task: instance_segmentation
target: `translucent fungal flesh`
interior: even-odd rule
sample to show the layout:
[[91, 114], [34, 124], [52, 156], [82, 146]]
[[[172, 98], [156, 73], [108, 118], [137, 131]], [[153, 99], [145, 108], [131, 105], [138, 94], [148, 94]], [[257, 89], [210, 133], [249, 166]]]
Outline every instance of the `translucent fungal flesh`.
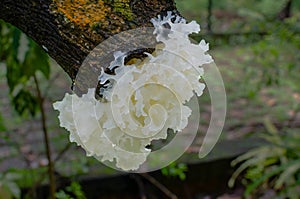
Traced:
[[158, 42], [162, 43], [157, 48], [154, 53], [150, 54], [143, 60], [125, 65], [124, 61], [127, 55], [125, 52], [114, 52], [115, 60], [111, 62], [110, 69], [115, 69], [115, 74], [111, 75], [102, 71], [98, 80], [103, 84], [109, 82], [108, 86], [100, 89], [101, 94], [106, 100], [105, 104], [95, 99], [95, 88], [90, 88], [87, 94], [80, 97], [74, 94], [66, 94], [62, 101], [54, 103], [54, 108], [60, 112], [59, 117], [60, 125], [70, 131], [70, 141], [75, 142], [86, 150], [88, 156], [93, 156], [100, 161], [115, 161], [116, 167], [126, 171], [138, 169], [146, 160], [151, 151], [147, 147], [152, 141], [167, 138], [167, 130], [171, 129], [179, 133], [187, 126], [192, 110], [184, 104], [191, 99], [195, 93], [199, 96], [203, 94], [204, 84], [198, 81], [203, 74], [202, 65], [213, 62], [211, 56], [207, 54], [209, 48], [203, 39], [199, 44], [190, 43], [189, 34], [200, 32], [200, 26], [194, 21], [187, 23], [183, 18], [172, 15], [170, 11], [167, 16], [155, 18], [151, 20], [155, 28], [154, 33]]

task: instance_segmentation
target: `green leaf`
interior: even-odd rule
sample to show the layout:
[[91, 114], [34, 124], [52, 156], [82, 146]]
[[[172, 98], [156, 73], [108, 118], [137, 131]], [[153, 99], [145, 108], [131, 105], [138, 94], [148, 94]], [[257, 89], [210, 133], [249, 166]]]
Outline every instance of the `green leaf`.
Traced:
[[278, 130], [272, 122], [270, 118], [269, 117], [265, 117], [263, 121], [263, 123], [268, 132], [274, 136], [278, 136], [279, 132]]
[[262, 176], [246, 187], [246, 189], [244, 193], [245, 196], [248, 197], [254, 189], [255, 189], [261, 184], [271, 177], [278, 174], [287, 168], [291, 165], [296, 163], [300, 163], [300, 160], [296, 160], [294, 161], [290, 161], [289, 163], [279, 166], [276, 167], [276, 168]]
[[73, 194], [74, 194], [75, 197], [76, 195], [76, 199], [86, 199], [85, 195], [82, 189], [80, 184], [76, 182], [72, 182], [71, 185], [66, 188], [67, 191]]
[[161, 169], [161, 171], [162, 175], [167, 176], [168, 175], [168, 171], [167, 167], [165, 167]]
[[248, 168], [252, 167], [253, 166], [261, 164], [264, 161], [263, 158], [252, 158], [246, 161], [240, 166], [238, 167], [232, 175], [228, 182], [228, 185], [231, 189], [234, 186], [235, 182], [235, 181], [240, 174], [245, 170]]
[[263, 168], [269, 165], [269, 164], [273, 164], [282, 154], [281, 149], [270, 146], [263, 146], [265, 147], [261, 147], [254, 149], [253, 149], [243, 155], [240, 156], [231, 162], [233, 166], [241, 162], [243, 162], [235, 171], [232, 175], [233, 176], [229, 179], [228, 184], [229, 187], [233, 187], [236, 179], [243, 171], [249, 168], [254, 167], [263, 167]]
[[9, 55], [6, 61], [7, 70], [6, 75], [7, 82], [10, 89], [10, 93], [12, 93], [15, 87], [21, 82], [22, 78], [20, 67], [21, 69], [20, 64], [16, 58], [11, 55], [13, 54], [9, 54]]
[[29, 49], [26, 53], [24, 62], [22, 66], [22, 70], [24, 71], [24, 75], [29, 78], [28, 79], [34, 75], [35, 75], [36, 71], [39, 71], [46, 77], [44, 78], [49, 79], [50, 73], [50, 67], [48, 57], [45, 53], [42, 48], [39, 47], [36, 43], [31, 40], [30, 39], [29, 45]]
[[11, 193], [15, 198], [19, 199], [21, 196], [21, 191], [17, 184], [13, 182], [6, 182], [4, 185]]
[[179, 176], [180, 180], [184, 181], [186, 178], [186, 177], [185, 173], [179, 173]]
[[66, 194], [63, 190], [61, 190], [55, 194], [55, 197], [58, 199], [73, 199], [70, 195]]
[[21, 61], [17, 58], [20, 51], [20, 41], [22, 34], [20, 30], [12, 26], [4, 25], [7, 30], [5, 34], [1, 33], [0, 43], [1, 47], [0, 52], [1, 53], [0, 57], [5, 63], [7, 67], [7, 71], [6, 76], [7, 82], [10, 89], [10, 93], [13, 93], [15, 88], [20, 84], [24, 87], [30, 78], [35, 75], [38, 70], [44, 75], [46, 79], [49, 79], [50, 73], [50, 69], [49, 60], [47, 55], [42, 48], [38, 46], [35, 42], [28, 38], [29, 43], [28, 44], [28, 48], [25, 54], [24, 61]]
[[263, 173], [263, 169], [265, 169], [261, 166], [256, 166], [258, 167], [254, 167], [247, 169], [245, 176], [245, 178], [250, 179], [248, 180], [252, 180], [252, 179], [260, 177]]
[[20, 69], [20, 63], [18, 59], [19, 46], [20, 46], [21, 31], [16, 28], [12, 26], [6, 26], [7, 30], [8, 30], [6, 34], [2, 35], [1, 41], [1, 45], [3, 45], [1, 52], [2, 53], [1, 58], [4, 59], [5, 63], [7, 67], [6, 77], [8, 85], [10, 89], [10, 92], [13, 92], [14, 88], [19, 84], [22, 79], [22, 73]]
[[5, 124], [4, 126], [4, 121], [2, 116], [0, 113], [0, 132], [7, 130], [6, 129]]
[[14, 97], [12, 101], [15, 109], [20, 115], [24, 115], [28, 112], [29, 113], [34, 117], [39, 108], [38, 104], [38, 100], [29, 92], [25, 90], [20, 90], [18, 94], [15, 96]]
[[168, 166], [162, 169], [161, 168], [161, 173], [165, 176], [179, 177], [180, 180], [185, 180], [186, 176], [185, 172], [189, 171], [188, 170], [188, 168], [186, 164], [182, 163], [176, 164], [178, 163], [174, 162], [172, 163]]
[[231, 163], [232, 166], [236, 166], [237, 164], [242, 162], [253, 157], [258, 156], [256, 155], [261, 154], [268, 153], [269, 149], [269, 146], [263, 146], [265, 147], [261, 147], [253, 149], [242, 155], [238, 157], [234, 160]]
[[295, 162], [295, 164], [293, 164], [286, 168], [284, 172], [282, 172], [275, 184], [274, 188], [277, 189], [278, 189], [292, 177], [296, 174], [297, 170], [298, 172], [300, 168], [300, 162]]
[[17, 59], [19, 50], [20, 41], [21, 35], [21, 31], [16, 28], [12, 27], [14, 28], [10, 28], [12, 29], [12, 39], [13, 37], [12, 44], [12, 49], [11, 47], [12, 52], [12, 56], [16, 59]]

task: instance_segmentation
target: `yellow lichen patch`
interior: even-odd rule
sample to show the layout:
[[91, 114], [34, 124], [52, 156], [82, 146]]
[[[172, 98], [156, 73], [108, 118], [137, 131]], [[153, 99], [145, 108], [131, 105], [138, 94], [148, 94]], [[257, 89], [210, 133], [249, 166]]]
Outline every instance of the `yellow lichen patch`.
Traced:
[[56, 6], [57, 12], [62, 13], [69, 21], [74, 23], [80, 26], [87, 26], [91, 27], [95, 23], [104, 21], [107, 14], [106, 14], [110, 9], [109, 7], [105, 6], [104, 2], [101, 0], [96, 1], [86, 0], [53, 0], [53, 1]]

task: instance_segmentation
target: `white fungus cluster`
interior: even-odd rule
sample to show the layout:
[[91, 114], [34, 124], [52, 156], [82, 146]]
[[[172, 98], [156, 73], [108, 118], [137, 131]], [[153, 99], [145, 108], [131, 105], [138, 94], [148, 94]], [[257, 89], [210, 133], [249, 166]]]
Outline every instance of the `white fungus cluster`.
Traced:
[[147, 54], [147, 58], [137, 61], [131, 65], [125, 64], [126, 53], [118, 52], [114, 54], [115, 60], [110, 64], [110, 69], [116, 68], [114, 76], [102, 72], [99, 77], [99, 81], [103, 84], [109, 81], [110, 85], [99, 90], [107, 102], [103, 103], [95, 99], [95, 88], [90, 88], [87, 94], [81, 96], [66, 94], [62, 101], [54, 103], [54, 108], [60, 112], [59, 117], [60, 125], [70, 131], [70, 141], [75, 142], [86, 150], [88, 156], [93, 156], [101, 161], [115, 161], [116, 167], [127, 171], [138, 169], [146, 160], [151, 150], [147, 148], [151, 141], [166, 138], [168, 129], [173, 129], [175, 133], [187, 127], [188, 119], [191, 114], [191, 109], [183, 104], [190, 100], [195, 93], [200, 97], [205, 86], [198, 81], [203, 73], [202, 65], [213, 61], [210, 55], [206, 54], [209, 46], [203, 40], [198, 44], [190, 43], [189, 34], [200, 32], [200, 26], [194, 21], [188, 23], [180, 17], [169, 14], [165, 17], [159, 17], [151, 20], [155, 28], [154, 33], [159, 44], [153, 54]]

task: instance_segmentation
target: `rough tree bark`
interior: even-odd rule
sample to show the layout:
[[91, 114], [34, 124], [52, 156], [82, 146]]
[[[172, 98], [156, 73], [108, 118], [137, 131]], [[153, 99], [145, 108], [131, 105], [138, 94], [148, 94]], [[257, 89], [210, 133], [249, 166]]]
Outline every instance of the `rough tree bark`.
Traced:
[[291, 17], [291, 16], [292, 0], [287, 0], [285, 7], [280, 11], [277, 17], [278, 17], [278, 19], [283, 21], [285, 19]]
[[44, 48], [47, 52], [65, 71], [73, 79], [74, 79], [83, 60], [94, 47], [102, 41], [115, 34], [123, 31], [139, 27], [150, 26], [149, 21], [152, 18], [167, 11], [176, 11], [174, 0], [0, 0], [0, 19], [10, 23], [20, 29]]

